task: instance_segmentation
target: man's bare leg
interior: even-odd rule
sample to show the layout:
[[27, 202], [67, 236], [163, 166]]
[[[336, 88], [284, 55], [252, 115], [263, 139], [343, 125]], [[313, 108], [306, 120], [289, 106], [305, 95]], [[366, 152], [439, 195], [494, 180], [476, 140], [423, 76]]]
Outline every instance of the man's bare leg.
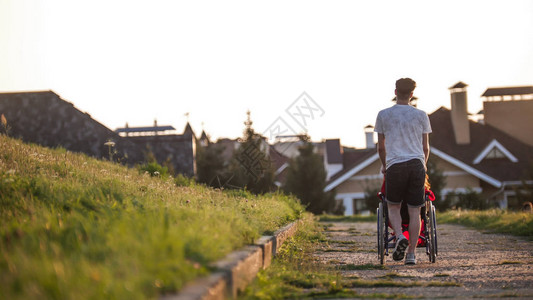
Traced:
[[421, 225], [420, 212], [421, 207], [408, 207], [409, 219], [409, 246], [407, 250], [407, 253], [415, 253], [416, 247], [417, 245], [420, 232]]
[[401, 207], [401, 204], [395, 204], [388, 202], [387, 204], [388, 208], [389, 220], [392, 228], [397, 238], [401, 235], [403, 235], [401, 224], [402, 220], [400, 211]]
[[389, 207], [389, 220], [396, 236], [397, 237], [395, 250], [392, 254], [393, 260], [398, 261], [402, 260], [405, 255], [405, 251], [409, 244], [408, 240], [407, 240], [403, 234], [401, 224], [402, 221], [401, 216], [401, 204], [392, 204], [388, 203]]

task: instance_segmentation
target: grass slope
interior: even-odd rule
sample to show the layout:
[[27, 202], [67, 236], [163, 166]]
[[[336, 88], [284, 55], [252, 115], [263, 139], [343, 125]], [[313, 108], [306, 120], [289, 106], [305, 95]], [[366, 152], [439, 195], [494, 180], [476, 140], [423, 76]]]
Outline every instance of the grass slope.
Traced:
[[120, 165], [94, 159], [62, 149], [51, 150], [0, 135], [0, 286], [0, 298], [19, 299], [67, 298], [100, 299], [118, 298], [123, 299], [154, 298], [161, 294], [178, 290], [187, 282], [210, 271], [209, 264], [235, 249], [252, 242], [262, 234], [274, 231], [281, 226], [300, 217], [304, 209], [294, 199], [280, 194], [254, 196], [246, 192], [225, 192], [196, 185], [178, 188], [172, 179], [153, 178]]
[[500, 209], [492, 209], [494, 210], [478, 211], [470, 211], [466, 210], [458, 211], [449, 211], [438, 215], [437, 218], [440, 223], [450, 223], [459, 224], [476, 228], [476, 229], [485, 230], [492, 232], [512, 234], [512, 235], [528, 237], [529, 239], [533, 239], [533, 214], [527, 213], [499, 210]]

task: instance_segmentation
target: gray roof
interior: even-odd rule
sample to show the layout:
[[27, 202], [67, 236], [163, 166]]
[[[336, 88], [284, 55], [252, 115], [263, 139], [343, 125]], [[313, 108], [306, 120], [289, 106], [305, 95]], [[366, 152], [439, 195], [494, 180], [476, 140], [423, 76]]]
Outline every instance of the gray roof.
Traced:
[[114, 131], [117, 133], [125, 132], [127, 133], [140, 132], [152, 132], [161, 131], [174, 130], [176, 129], [172, 126], [157, 126], [153, 127], [134, 127], [118, 128]]
[[482, 95], [482, 97], [500, 96], [517, 95], [526, 95], [533, 94], [533, 86], [519, 86], [517, 87], [508, 87], [492, 88], [488, 88]]
[[453, 89], [464, 88], [468, 86], [468, 85], [461, 81], [457, 83], [453, 86], [448, 89]]

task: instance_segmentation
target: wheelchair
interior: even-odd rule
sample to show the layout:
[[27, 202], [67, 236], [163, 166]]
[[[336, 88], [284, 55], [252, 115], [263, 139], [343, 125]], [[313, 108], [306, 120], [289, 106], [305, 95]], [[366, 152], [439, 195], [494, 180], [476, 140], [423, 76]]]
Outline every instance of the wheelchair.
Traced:
[[[435, 198], [434, 194], [430, 191], [426, 189], [425, 198], [425, 207], [421, 207], [421, 227], [417, 247], [425, 247], [430, 263], [435, 263], [438, 254], [437, 239], [437, 225], [435, 209], [433, 202]], [[389, 249], [395, 250], [396, 242], [396, 237], [392, 232], [392, 228], [389, 223], [387, 203], [385, 200], [384, 192], [379, 192], [378, 197], [380, 202], [377, 211], [377, 238], [378, 258], [381, 265], [385, 264], [385, 256], [389, 256]], [[409, 220], [408, 212], [406, 203], [402, 202], [401, 212], [402, 218], [402, 230], [407, 238], [409, 236], [407, 231]]]

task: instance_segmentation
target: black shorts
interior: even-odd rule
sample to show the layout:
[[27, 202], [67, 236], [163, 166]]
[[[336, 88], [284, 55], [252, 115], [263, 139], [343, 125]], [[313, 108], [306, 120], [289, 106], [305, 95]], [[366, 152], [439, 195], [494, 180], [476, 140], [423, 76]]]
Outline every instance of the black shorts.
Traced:
[[391, 203], [399, 204], [405, 200], [409, 207], [423, 207], [425, 204], [424, 197], [425, 193], [424, 188], [426, 172], [423, 163], [418, 159], [414, 159], [410, 161], [394, 164], [386, 170], [386, 200]]

